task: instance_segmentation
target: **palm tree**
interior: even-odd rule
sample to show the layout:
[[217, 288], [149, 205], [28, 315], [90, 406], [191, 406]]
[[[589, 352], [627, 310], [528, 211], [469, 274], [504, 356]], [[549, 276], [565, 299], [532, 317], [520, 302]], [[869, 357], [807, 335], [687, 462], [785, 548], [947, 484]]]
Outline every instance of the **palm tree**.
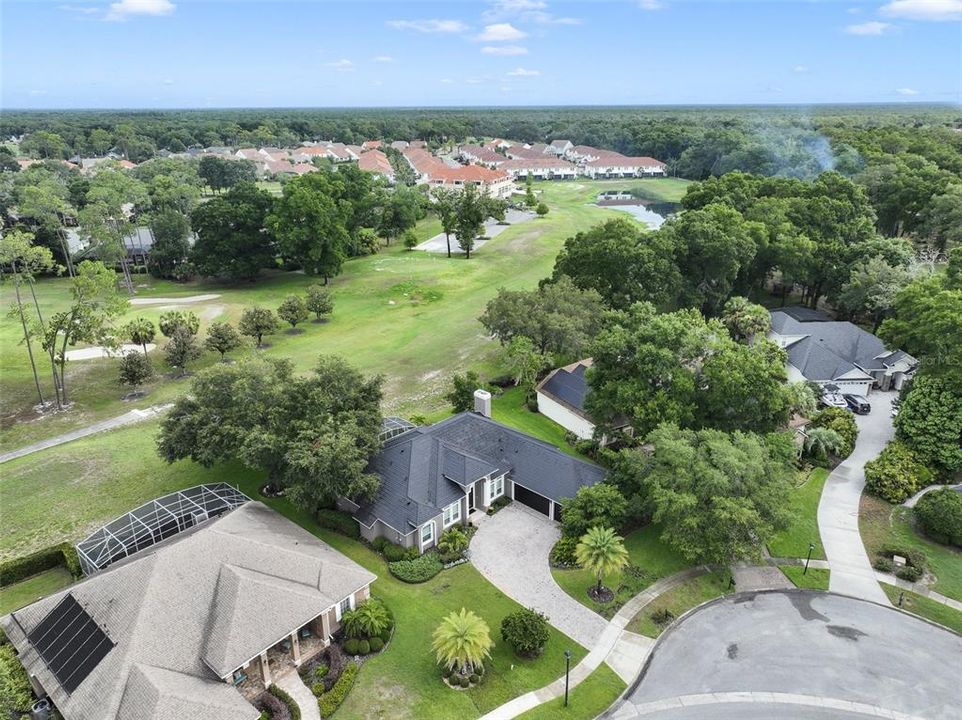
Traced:
[[463, 608], [458, 612], [454, 612], [444, 618], [433, 634], [432, 647], [436, 653], [438, 662], [463, 675], [471, 675], [475, 668], [482, 667], [484, 658], [489, 657], [493, 643], [490, 638], [488, 625], [479, 616]]
[[823, 460], [827, 459], [829, 453], [838, 454], [844, 446], [844, 440], [838, 432], [832, 429], [823, 427], [816, 427], [806, 431], [803, 447], [806, 454], [819, 460]]
[[582, 536], [575, 549], [575, 556], [579, 565], [593, 573], [597, 576], [597, 593], [602, 590], [604, 576], [622, 569], [628, 563], [628, 553], [623, 543], [623, 539], [615, 533], [613, 529], [595, 526], [591, 528]]
[[755, 336], [760, 333], [765, 333], [769, 330], [771, 322], [769, 312], [762, 306], [752, 303], [746, 298], [738, 296], [733, 296], [726, 302], [722, 312], [722, 321], [736, 339], [745, 339], [749, 346], [753, 344]]

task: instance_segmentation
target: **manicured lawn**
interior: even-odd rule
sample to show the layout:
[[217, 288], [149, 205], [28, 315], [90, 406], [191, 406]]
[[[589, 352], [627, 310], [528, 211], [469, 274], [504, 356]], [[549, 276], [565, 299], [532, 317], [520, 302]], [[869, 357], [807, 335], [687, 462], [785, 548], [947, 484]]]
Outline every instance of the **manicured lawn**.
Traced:
[[779, 566], [780, 569], [796, 587], [810, 589], [827, 591], [829, 587], [830, 571], [826, 569], [810, 568], [807, 573], [804, 573], [804, 567], [796, 566]]
[[564, 428], [540, 413], [530, 411], [526, 406], [524, 389], [520, 387], [512, 387], [504, 390], [502, 394], [493, 398], [492, 405], [492, 417], [496, 420], [552, 444], [568, 454], [587, 459], [579, 454], [565, 439], [566, 432]]
[[893, 506], [867, 493], [862, 496], [860, 507], [859, 526], [862, 539], [871, 560], [875, 558], [880, 549], [887, 545], [921, 551], [927, 558], [930, 572], [935, 575], [936, 581], [929, 587], [944, 595], [962, 602], [962, 551], [930, 541], [919, 534], [912, 526], [912, 510], [899, 506]]
[[821, 543], [817, 520], [817, 511], [822, 489], [830, 471], [823, 468], [814, 468], [805, 480], [793, 491], [790, 502], [792, 517], [790, 526], [776, 535], [768, 544], [769, 552], [776, 557], [785, 557], [806, 558], [810, 542], [816, 546], [811, 557], [818, 559], [825, 559], [824, 550]]
[[603, 662], [581, 683], [569, 691], [569, 707], [564, 707], [564, 697], [554, 699], [518, 716], [519, 720], [590, 720], [598, 716], [611, 705], [624, 690], [627, 685]]
[[962, 635], [962, 612], [956, 610], [914, 592], [901, 590], [900, 588], [886, 584], [882, 584], [882, 588], [893, 604], [897, 606], [901, 595], [903, 601], [902, 609], [949, 628]]
[[157, 454], [154, 444], [160, 421], [151, 421], [115, 431], [96, 435], [8, 462], [0, 467], [0, 506], [3, 510], [3, 532], [0, 536], [0, 560], [25, 554], [62, 541], [75, 542], [106, 522], [160, 495], [206, 482], [228, 482], [234, 484], [247, 478], [259, 478], [260, 474], [249, 471], [238, 463], [208, 469], [186, 459], [169, 466]]
[[[553, 269], [554, 258], [567, 237], [612, 217], [611, 212], [590, 204], [603, 189], [624, 186], [620, 181], [539, 184], [551, 212], [547, 217], [511, 227], [481, 248], [469, 261], [391, 246], [372, 256], [350, 260], [332, 284], [335, 308], [329, 323], [305, 325], [301, 334], [279, 333], [270, 337], [266, 355], [291, 358], [299, 372], [309, 369], [321, 352], [344, 355], [365, 372], [385, 374], [385, 410], [399, 414], [432, 414], [446, 407], [443, 397], [452, 374], [474, 368], [488, 378], [503, 373], [501, 347], [486, 335], [477, 318], [501, 286], [513, 289], [532, 288]], [[61, 433], [93, 421], [175, 398], [187, 390], [188, 382], [161, 376], [150, 386], [148, 396], [131, 404], [120, 401], [125, 391], [116, 383], [118, 360], [79, 361], [68, 364], [68, 387], [76, 404], [70, 412], [37, 420], [31, 408], [37, 402], [29, 364], [18, 324], [4, 314], [0, 318], [0, 449], [6, 450]], [[138, 297], [160, 297], [215, 293], [222, 297], [189, 307], [202, 317], [201, 335], [213, 320], [237, 321], [245, 307], [255, 304], [276, 308], [288, 293], [302, 293], [315, 279], [296, 273], [273, 272], [254, 283], [202, 281], [179, 284], [138, 276]], [[65, 308], [70, 301], [66, 278], [39, 281], [37, 291], [45, 316]], [[653, 179], [638, 183], [655, 199], [677, 200], [684, 191], [685, 180]], [[140, 315], [156, 320], [164, 306], [132, 308], [118, 324]], [[416, 233], [424, 240], [440, 231], [437, 219], [420, 222]], [[0, 291], [0, 304], [8, 308], [14, 297], [9, 282]], [[50, 370], [41, 366], [41, 381], [50, 396]], [[165, 374], [161, 352], [155, 351], [155, 367]], [[209, 352], [195, 367], [216, 362]], [[234, 352], [238, 358], [255, 351], [249, 349]]]
[[662, 624], [655, 621], [659, 614], [667, 611], [671, 613], [672, 619], [677, 618], [689, 610], [705, 602], [732, 592], [729, 586], [730, 573], [726, 571], [711, 573], [692, 578], [659, 596], [637, 614], [628, 624], [627, 630], [650, 637], [656, 638], [667, 628], [671, 621]]
[[[347, 700], [335, 715], [335, 719], [398, 717], [436, 719], [476, 717], [521, 694], [548, 684], [563, 673], [565, 649], [572, 650], [574, 665], [587, 653], [578, 644], [553, 629], [543, 656], [534, 660], [518, 658], [500, 637], [500, 623], [504, 616], [521, 608], [481, 576], [470, 563], [447, 570], [426, 583], [415, 585], [402, 583], [390, 575], [383, 559], [362, 543], [319, 527], [310, 516], [295, 509], [284, 499], [261, 499], [379, 576], [371, 591], [390, 605], [397, 622], [396, 632], [388, 649], [365, 664]], [[430, 645], [432, 633], [443, 616], [464, 606], [485, 618], [495, 645], [481, 685], [464, 692], [449, 689], [442, 683]], [[240, 484], [241, 490], [256, 498], [258, 480], [249, 478]]]
[[598, 581], [591, 573], [582, 569], [552, 569], [552, 574], [558, 585], [579, 602], [607, 618], [611, 618], [626, 601], [659, 579], [673, 574], [689, 566], [683, 557], [663, 543], [659, 538], [660, 528], [652, 524], [634, 531], [624, 539], [632, 565], [641, 570], [635, 575], [624, 571], [605, 577], [604, 585], [616, 592], [615, 600], [606, 604], [598, 604], [586, 592]]
[[73, 581], [71, 574], [64, 568], [57, 567], [27, 578], [20, 582], [0, 589], [0, 616], [4, 615], [58, 591], [70, 585]]

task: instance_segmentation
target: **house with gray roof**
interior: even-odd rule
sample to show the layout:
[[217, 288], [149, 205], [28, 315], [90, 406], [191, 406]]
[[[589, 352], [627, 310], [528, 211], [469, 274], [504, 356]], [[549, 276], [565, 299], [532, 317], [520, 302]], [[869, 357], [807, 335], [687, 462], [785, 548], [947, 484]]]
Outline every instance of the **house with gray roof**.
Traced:
[[261, 503], [251, 501], [174, 535], [116, 562], [67, 589], [0, 618], [0, 625], [16, 650], [37, 694], [51, 698], [65, 720], [172, 720], [192, 717], [207, 720], [256, 720], [260, 713], [247, 701], [277, 677], [326, 647], [344, 611], [367, 599], [375, 575]]
[[788, 379], [792, 381], [809, 380], [824, 386], [835, 385], [841, 393], [868, 395], [873, 387], [883, 390], [898, 390], [914, 370], [918, 363], [914, 357], [900, 350], [889, 350], [879, 338], [850, 322], [834, 320], [821, 311], [799, 306], [771, 310], [771, 330], [768, 337], [786, 350], [788, 357]]
[[[590, 357], [553, 370], [535, 387], [538, 411], [581, 440], [592, 440], [595, 436], [596, 425], [585, 409], [585, 401], [590, 389], [586, 377], [586, 371], [594, 364]], [[615, 424], [615, 430], [624, 430], [630, 434], [627, 419], [620, 419]], [[598, 440], [601, 445], [606, 445], [609, 439], [603, 436]]]
[[382, 449], [369, 463], [368, 472], [376, 473], [381, 481], [377, 496], [371, 501], [359, 504], [343, 498], [338, 505], [350, 512], [358, 523], [363, 537], [370, 541], [382, 536], [394, 543], [423, 552], [435, 546], [441, 534], [449, 527], [466, 524], [471, 513], [485, 510], [500, 497], [507, 497], [526, 505], [555, 520], [559, 520], [565, 499], [573, 497], [581, 487], [596, 484], [604, 479], [605, 473], [602, 468], [564, 453], [552, 445], [497, 422], [489, 417], [490, 396], [482, 390], [475, 394], [478, 412], [463, 412], [431, 426], [414, 427], [387, 440]]

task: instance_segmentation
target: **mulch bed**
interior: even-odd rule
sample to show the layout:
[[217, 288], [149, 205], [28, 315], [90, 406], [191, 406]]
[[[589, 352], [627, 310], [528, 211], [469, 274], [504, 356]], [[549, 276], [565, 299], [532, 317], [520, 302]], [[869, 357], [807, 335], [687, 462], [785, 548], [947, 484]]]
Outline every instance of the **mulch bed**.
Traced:
[[596, 602], [604, 604], [610, 602], [614, 599], [615, 595], [613, 591], [605, 587], [603, 587], [599, 590], [597, 586], [593, 586], [587, 590], [590, 598]]

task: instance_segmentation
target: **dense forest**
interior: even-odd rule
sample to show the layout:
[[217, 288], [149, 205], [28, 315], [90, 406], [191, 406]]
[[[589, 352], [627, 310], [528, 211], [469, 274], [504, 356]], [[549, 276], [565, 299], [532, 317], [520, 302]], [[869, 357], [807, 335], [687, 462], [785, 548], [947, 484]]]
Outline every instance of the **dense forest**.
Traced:
[[277, 109], [153, 111], [17, 111], [0, 113], [0, 138], [23, 137], [22, 151], [38, 158], [102, 155], [113, 148], [135, 162], [146, 160], [160, 150], [179, 152], [191, 147], [230, 146], [289, 146], [307, 140], [331, 140], [353, 144], [372, 138], [391, 140], [420, 138], [434, 144], [480, 137], [502, 137], [529, 142], [563, 138], [632, 155], [648, 155], [666, 161], [674, 175], [700, 180], [732, 170], [762, 174], [808, 178], [830, 168], [851, 175], [876, 156], [904, 152], [957, 175], [962, 173], [962, 113], [953, 106], [921, 105], [823, 106], [597, 108], [343, 109]]

